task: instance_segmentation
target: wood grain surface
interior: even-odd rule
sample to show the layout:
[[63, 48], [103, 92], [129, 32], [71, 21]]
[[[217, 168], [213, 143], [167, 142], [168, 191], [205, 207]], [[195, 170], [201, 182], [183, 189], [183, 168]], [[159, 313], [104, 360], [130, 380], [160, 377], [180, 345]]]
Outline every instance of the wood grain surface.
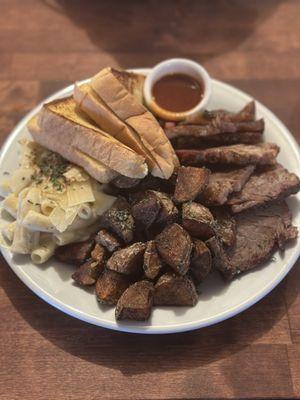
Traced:
[[[300, 323], [299, 262], [284, 281], [267, 297], [247, 311], [216, 326], [188, 333], [162, 336], [147, 336], [117, 333], [86, 324], [61, 313], [38, 298], [23, 285], [1, 258], [0, 265], [0, 400], [145, 399], [197, 399], [300, 398]], [[300, 31], [300, 1], [234, 1], [179, 1], [173, 0], [133, 1], [0, 0], [0, 137], [2, 142], [19, 119], [44, 97], [72, 82], [90, 76], [106, 65], [129, 67], [149, 67], [166, 58], [176, 56], [188, 56], [204, 64], [213, 77], [229, 82], [248, 92], [273, 110], [300, 141]]]

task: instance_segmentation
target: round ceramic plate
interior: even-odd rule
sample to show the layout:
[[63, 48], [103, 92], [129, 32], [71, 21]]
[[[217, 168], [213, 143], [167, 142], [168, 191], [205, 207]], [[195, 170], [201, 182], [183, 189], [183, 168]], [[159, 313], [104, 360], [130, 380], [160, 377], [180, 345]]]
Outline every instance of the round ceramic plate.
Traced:
[[[155, 307], [150, 320], [144, 323], [136, 322], [115, 322], [114, 308], [103, 306], [98, 303], [92, 290], [83, 290], [72, 283], [71, 275], [74, 267], [59, 263], [53, 258], [47, 264], [40, 266], [33, 265], [27, 256], [14, 256], [8, 251], [3, 248], [2, 252], [7, 262], [19, 278], [35, 293], [51, 305], [72, 316], [87, 322], [103, 327], [120, 331], [149, 334], [181, 332], [200, 328], [220, 322], [242, 312], [265, 296], [282, 280], [292, 267], [300, 254], [300, 239], [295, 243], [291, 244], [282, 255], [277, 252], [270, 262], [236, 279], [231, 283], [226, 285], [217, 274], [213, 274], [201, 285], [201, 293], [198, 304], [193, 308], [171, 307]], [[297, 144], [285, 126], [277, 119], [275, 115], [260, 103], [256, 102], [258, 118], [263, 117], [266, 123], [265, 140], [277, 143], [281, 149], [278, 159], [286, 168], [300, 175], [300, 158]], [[40, 110], [41, 104], [24, 117], [16, 127], [8, 138], [2, 149], [0, 160], [0, 179], [5, 171], [13, 171], [17, 163], [18, 147], [18, 140], [23, 137], [29, 137], [26, 127], [27, 122]], [[208, 109], [222, 108], [233, 111], [237, 111], [253, 98], [235, 88], [219, 81], [213, 80], [213, 93]], [[300, 194], [288, 200], [289, 205], [293, 213], [295, 226], [300, 226]], [[46, 99], [45, 102], [70, 95], [73, 89], [73, 84]], [[136, 71], [142, 73], [148, 73], [145, 69]]]

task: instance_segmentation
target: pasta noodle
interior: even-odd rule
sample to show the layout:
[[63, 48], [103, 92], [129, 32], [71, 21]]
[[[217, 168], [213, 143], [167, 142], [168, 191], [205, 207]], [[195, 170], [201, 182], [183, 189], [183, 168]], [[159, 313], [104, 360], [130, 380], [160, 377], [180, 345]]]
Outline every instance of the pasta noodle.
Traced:
[[34, 264], [41, 264], [47, 261], [54, 253], [55, 249], [57, 246], [54, 241], [52, 237], [48, 237], [42, 239], [37, 247], [35, 247], [31, 253], [31, 258]]
[[81, 168], [67, 162], [61, 156], [47, 150], [35, 143], [24, 140], [20, 143], [23, 148], [20, 167], [12, 175], [11, 180], [2, 185], [5, 189], [5, 197], [2, 203], [2, 207], [15, 221], [4, 221], [3, 214], [0, 227], [1, 245], [5, 246], [10, 245], [11, 252], [31, 255], [32, 262], [40, 264], [48, 260], [53, 254], [56, 247], [70, 243], [84, 240], [97, 230], [97, 221], [100, 215], [110, 207], [116, 198], [103, 193], [101, 184], [92, 179]]
[[3, 200], [2, 205], [3, 209], [9, 213], [12, 217], [17, 218], [18, 201], [18, 197], [13, 193], [9, 195]]

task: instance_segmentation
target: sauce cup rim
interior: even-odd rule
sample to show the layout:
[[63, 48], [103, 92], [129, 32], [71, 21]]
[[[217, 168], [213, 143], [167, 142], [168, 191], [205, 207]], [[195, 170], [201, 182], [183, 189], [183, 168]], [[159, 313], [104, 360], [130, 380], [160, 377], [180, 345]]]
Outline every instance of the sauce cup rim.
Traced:
[[[184, 58], [172, 58], [161, 62], [154, 66], [147, 75], [144, 83], [143, 92], [145, 103], [153, 113], [165, 120], [174, 121], [182, 120], [188, 116], [192, 115], [205, 109], [211, 97], [212, 88], [210, 76], [204, 67], [200, 64], [192, 60]], [[171, 74], [175, 74], [179, 73], [194, 77], [195, 79], [199, 78], [203, 81], [204, 87], [203, 97], [196, 106], [189, 110], [181, 112], [172, 112], [161, 107], [153, 100], [152, 91], [153, 86], [161, 77]], [[189, 74], [186, 70], [194, 72]]]

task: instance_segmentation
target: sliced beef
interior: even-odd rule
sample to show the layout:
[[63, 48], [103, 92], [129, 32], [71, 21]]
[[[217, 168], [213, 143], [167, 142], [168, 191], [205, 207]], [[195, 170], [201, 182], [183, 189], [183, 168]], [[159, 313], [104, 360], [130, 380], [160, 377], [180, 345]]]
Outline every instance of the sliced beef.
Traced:
[[143, 321], [147, 320], [150, 316], [153, 302], [153, 290], [154, 292], [153, 284], [148, 281], [143, 280], [135, 283], [126, 289], [124, 293], [121, 296], [118, 302], [116, 307], [115, 314], [117, 320], [123, 320], [127, 319], [132, 320]]
[[206, 240], [215, 234], [214, 227], [215, 223], [214, 218], [212, 214], [209, 209], [202, 205], [194, 202], [184, 203], [182, 209], [182, 224], [185, 229], [189, 232], [191, 236], [204, 240]]
[[83, 264], [73, 273], [72, 277], [74, 281], [78, 284], [82, 286], [89, 286], [95, 284], [97, 280], [104, 268], [104, 264], [95, 260], [91, 258], [91, 259], [88, 260]]
[[244, 132], [222, 133], [218, 134], [209, 136], [200, 136], [189, 134], [182, 135], [171, 140], [172, 145], [175, 149], [202, 148], [217, 146], [229, 145], [236, 144], [256, 144], [262, 141], [262, 132], [252, 131], [254, 132]]
[[213, 172], [210, 175], [208, 184], [206, 188], [199, 199], [204, 204], [208, 206], [221, 205], [225, 204], [230, 194], [234, 192], [240, 191], [253, 172], [255, 167], [251, 165], [245, 167]]
[[140, 223], [146, 228], [149, 228], [157, 218], [159, 213], [161, 209], [161, 202], [159, 198], [156, 193], [156, 192], [148, 190], [139, 196], [137, 201], [132, 205], [131, 212], [135, 220]]
[[194, 246], [191, 259], [190, 270], [193, 277], [197, 283], [201, 283], [208, 275], [210, 273], [212, 266], [212, 259], [210, 251], [204, 242], [200, 240], [194, 239]]
[[187, 117], [181, 124], [200, 124], [205, 125], [210, 123], [217, 118], [226, 121], [236, 122], [240, 122], [253, 121], [255, 117], [255, 102], [251, 101], [244, 106], [239, 112], [235, 113], [230, 112], [226, 110], [221, 109], [209, 111], [207, 110], [203, 112], [202, 111], [196, 114]]
[[283, 249], [287, 241], [297, 237], [297, 228], [292, 226], [292, 216], [285, 202], [280, 202], [266, 207], [254, 209], [235, 215], [237, 233], [235, 247], [226, 251], [220, 242], [215, 236], [206, 242], [213, 254], [213, 264], [223, 274], [226, 279], [231, 279], [242, 272], [249, 270], [259, 265], [268, 260], [274, 251], [278, 248]]
[[234, 133], [249, 132], [257, 132], [262, 133], [264, 129], [264, 120], [262, 119], [255, 121], [228, 121], [221, 117], [212, 120], [211, 124], [203, 125], [192, 124], [188, 125], [178, 125], [165, 129], [167, 137], [171, 139], [182, 136], [194, 136], [206, 138], [220, 134]]
[[107, 261], [107, 268], [126, 275], [137, 275], [142, 272], [143, 258], [146, 246], [145, 244], [140, 242], [135, 243], [122, 249], [115, 251]]
[[115, 305], [118, 301], [124, 291], [129, 287], [130, 283], [129, 277], [123, 274], [111, 270], [105, 269], [97, 281], [96, 286], [96, 294], [98, 301], [104, 304], [111, 305]]
[[141, 179], [132, 178], [121, 175], [120, 175], [115, 178], [115, 179], [111, 181], [111, 184], [120, 189], [129, 189], [137, 186], [141, 181]]
[[182, 275], [186, 274], [189, 268], [190, 259], [192, 248], [192, 242], [190, 237], [188, 233], [178, 224], [175, 223], [165, 228], [155, 239], [156, 248], [159, 254], [166, 263], [170, 266], [178, 273]]
[[[176, 148], [182, 148], [185, 144], [186, 146], [201, 147], [215, 145], [219, 145], [241, 143], [252, 144], [261, 141], [264, 128], [264, 120], [250, 121], [246, 121], [230, 120], [229, 116], [221, 112], [220, 112], [214, 116], [208, 124], [184, 124], [178, 125], [165, 129], [166, 134]], [[212, 113], [206, 113], [207, 116]]]
[[114, 203], [111, 208], [104, 213], [101, 217], [101, 225], [105, 228], [110, 229], [120, 237], [125, 243], [129, 243], [133, 240], [134, 230], [134, 220], [130, 212], [130, 206], [128, 202], [123, 198], [119, 197]]
[[275, 144], [271, 143], [261, 143], [263, 144], [252, 145], [236, 144], [238, 145], [225, 146], [194, 150], [177, 150], [176, 152], [181, 164], [185, 165], [198, 166], [205, 164], [230, 164], [243, 166], [251, 164], [265, 165], [274, 163], [277, 155], [279, 151], [279, 147]]
[[95, 238], [96, 243], [97, 243], [105, 247], [109, 252], [113, 252], [118, 249], [122, 246], [121, 240], [105, 229], [101, 229], [97, 234]]
[[153, 280], [157, 278], [161, 273], [163, 266], [162, 262], [157, 252], [155, 242], [152, 240], [147, 243], [146, 248], [144, 255], [144, 262], [143, 269], [144, 267], [145, 276], [149, 279]]
[[213, 209], [211, 209], [216, 222], [214, 225], [214, 231], [216, 235], [220, 240], [224, 246], [228, 247], [232, 247], [235, 243], [236, 239], [236, 222], [233, 216], [229, 214], [227, 210], [222, 207], [216, 207]]
[[166, 273], [160, 277], [158, 281], [155, 286], [154, 295], [154, 304], [161, 306], [193, 306], [197, 303], [198, 297], [197, 291], [195, 286], [191, 278], [187, 276], [179, 276], [173, 273]]
[[76, 243], [72, 243], [56, 248], [55, 252], [55, 256], [59, 261], [71, 264], [80, 265], [86, 261], [89, 258], [95, 242], [94, 239], [88, 239], [88, 240], [81, 242]]
[[205, 189], [208, 183], [209, 179], [210, 172], [207, 168], [185, 167], [179, 167], [177, 173], [177, 178], [175, 190], [174, 197], [175, 202], [180, 203], [193, 200]]
[[300, 188], [300, 179], [293, 173], [289, 172], [278, 163], [276, 166], [261, 172], [255, 173], [248, 181], [240, 192], [234, 195], [228, 202], [233, 213], [237, 213], [255, 206], [262, 205], [270, 201], [283, 199], [298, 192]]

